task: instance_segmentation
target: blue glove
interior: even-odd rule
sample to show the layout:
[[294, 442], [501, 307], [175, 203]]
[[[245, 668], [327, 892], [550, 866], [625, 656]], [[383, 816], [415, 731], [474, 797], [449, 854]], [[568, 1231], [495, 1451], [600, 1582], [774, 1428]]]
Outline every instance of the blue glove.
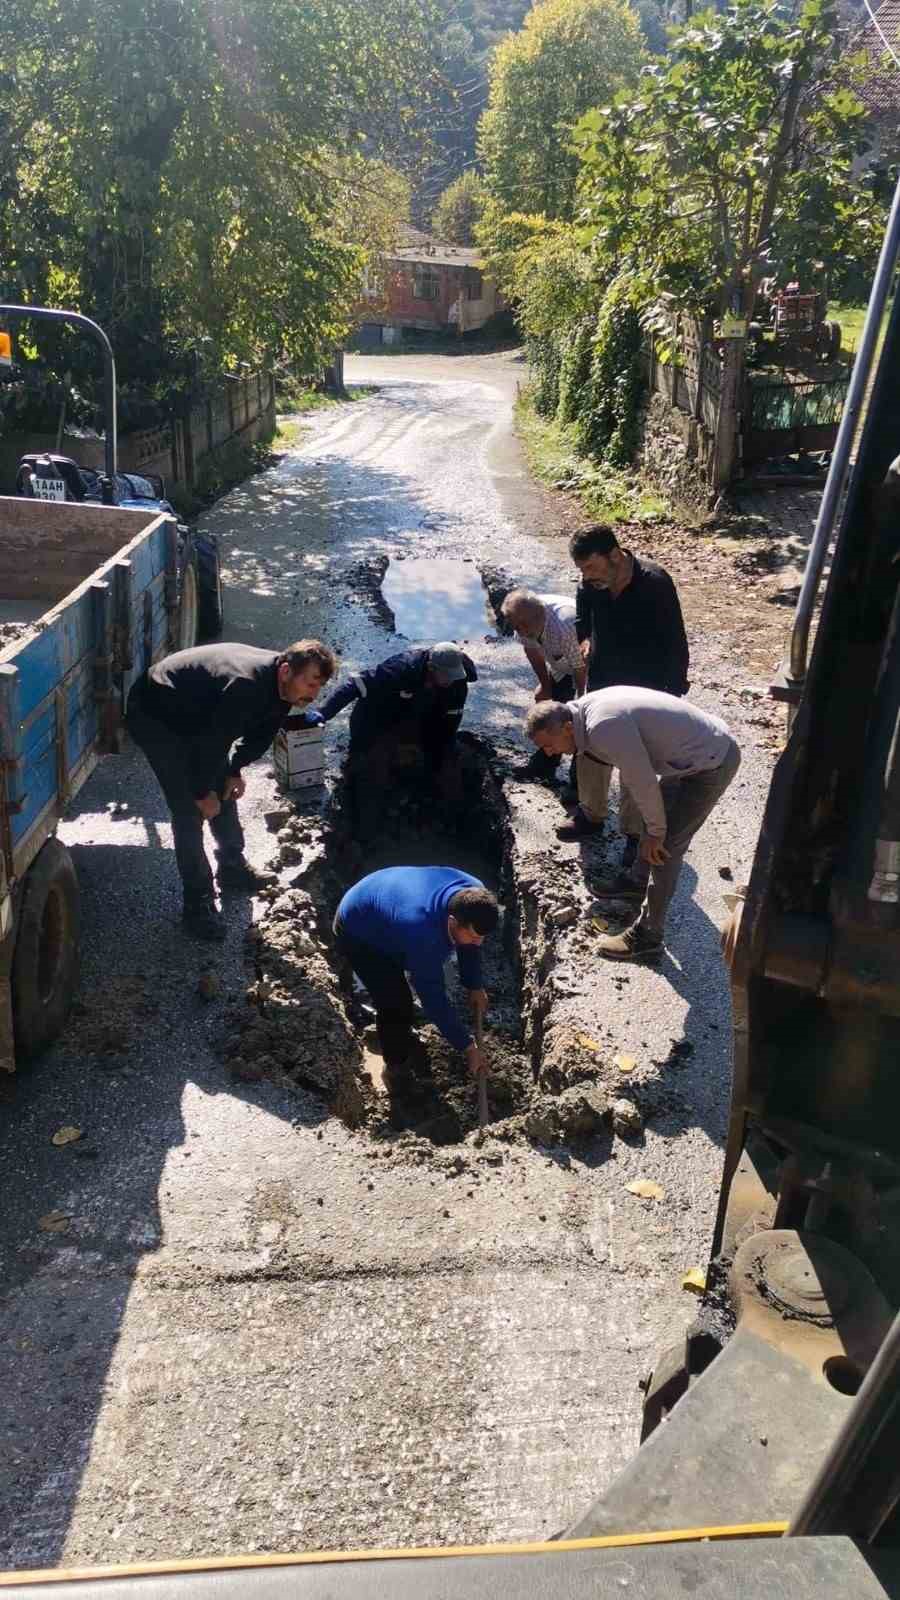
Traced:
[[300, 719], [304, 727], [309, 728], [323, 726], [325, 720], [321, 712], [314, 708], [308, 708], [302, 715]]

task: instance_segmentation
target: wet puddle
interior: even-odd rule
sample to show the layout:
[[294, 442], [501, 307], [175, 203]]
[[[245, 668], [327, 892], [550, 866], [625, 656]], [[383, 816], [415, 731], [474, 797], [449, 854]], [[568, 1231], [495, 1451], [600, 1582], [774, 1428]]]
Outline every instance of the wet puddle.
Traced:
[[390, 562], [381, 585], [383, 598], [393, 613], [395, 632], [413, 642], [432, 642], [440, 640], [466, 641], [480, 639], [492, 625], [487, 609], [487, 596], [475, 564], [449, 559], [412, 558]]

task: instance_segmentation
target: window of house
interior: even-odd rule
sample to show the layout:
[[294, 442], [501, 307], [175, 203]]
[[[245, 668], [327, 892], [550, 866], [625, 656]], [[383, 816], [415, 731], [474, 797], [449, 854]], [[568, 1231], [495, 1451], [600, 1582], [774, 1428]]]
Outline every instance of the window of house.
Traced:
[[439, 297], [439, 277], [435, 270], [426, 266], [418, 266], [414, 269], [413, 284], [413, 298], [430, 301], [436, 301]]
[[481, 299], [483, 295], [483, 278], [481, 273], [475, 269], [469, 269], [466, 278], [466, 297], [468, 301], [473, 301]]

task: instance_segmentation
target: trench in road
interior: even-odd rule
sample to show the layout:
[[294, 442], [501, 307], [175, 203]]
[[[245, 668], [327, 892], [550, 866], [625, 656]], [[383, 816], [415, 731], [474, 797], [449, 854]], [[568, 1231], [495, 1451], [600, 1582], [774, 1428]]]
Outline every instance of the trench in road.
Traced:
[[[533, 786], [506, 785], [513, 871], [532, 897], [522, 919], [529, 1026], [542, 1026], [541, 1063], [563, 1059], [566, 1027], [598, 1039], [606, 1064], [621, 1050], [639, 1063], [629, 1081], [648, 1112], [644, 1142], [603, 1144], [592, 1158], [517, 1141], [470, 1154], [468, 1143], [399, 1161], [383, 1142], [348, 1132], [305, 1091], [231, 1081], [216, 1051], [228, 998], [244, 1004], [246, 906], [228, 907], [229, 943], [214, 956], [224, 1001], [206, 1006], [193, 991], [209, 956], [181, 939], [167, 810], [139, 756], [103, 762], [64, 827], [82, 879], [85, 933], [83, 1011], [22, 1093], [0, 1140], [16, 1184], [0, 1219], [8, 1250], [4, 1375], [9, 1451], [0, 1467], [1, 1547], [9, 1566], [229, 1551], [528, 1536], [565, 1527], [630, 1454], [640, 1414], [636, 1380], [690, 1315], [679, 1281], [708, 1239], [728, 1078], [728, 999], [717, 950], [718, 862], [740, 869], [741, 831], [751, 847], [759, 791], [711, 820], [672, 916], [673, 959], [660, 974], [599, 972], [584, 919], [548, 936], [552, 897], [566, 885], [585, 911], [583, 854], [554, 840], [559, 801]], [[558, 593], [571, 579], [563, 558], [504, 522], [479, 447], [499, 412], [495, 396], [474, 384], [435, 389], [398, 382], [383, 396], [325, 419], [283, 467], [243, 486], [204, 519], [223, 539], [229, 582], [226, 635], [261, 645], [320, 633], [355, 671], [404, 646], [348, 576], [350, 566], [390, 555], [470, 556]], [[523, 756], [519, 726], [531, 686], [513, 640], [471, 646], [480, 673], [465, 726]], [[251, 860], [271, 858], [272, 779], [262, 762], [251, 770], [243, 810]], [[725, 712], [716, 689], [734, 668], [696, 630], [693, 698]], [[665, 1206], [634, 1199], [625, 1183], [640, 1176], [666, 1187]], [[67, 1234], [41, 1234], [36, 1219], [58, 1205], [73, 1217]], [[81, 1144], [55, 1151], [50, 1135], [70, 1121], [84, 1130]], [[335, 755], [347, 734], [340, 718], [328, 731]], [[692, 1054], [672, 1056], [669, 1040], [687, 1037]]]

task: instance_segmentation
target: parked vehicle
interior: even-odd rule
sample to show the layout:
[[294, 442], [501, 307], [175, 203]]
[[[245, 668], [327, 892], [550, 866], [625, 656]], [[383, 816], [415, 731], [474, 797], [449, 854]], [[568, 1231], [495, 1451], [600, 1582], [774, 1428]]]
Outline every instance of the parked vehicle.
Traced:
[[163, 511], [3, 497], [0, 501], [0, 609], [21, 633], [0, 650], [0, 1068], [9, 1071], [50, 1044], [65, 1024], [76, 985], [78, 969], [78, 883], [70, 854], [55, 836], [60, 818], [103, 754], [120, 750], [120, 719], [131, 683], [154, 659], [198, 641], [196, 537]]
[[784, 287], [777, 287], [774, 280], [764, 280], [757, 297], [756, 320], [750, 325], [749, 334], [751, 351], [759, 361], [773, 357], [788, 360], [811, 354], [823, 362], [834, 361], [841, 352], [842, 330], [839, 322], [827, 319], [827, 295], [821, 291], [801, 293], [797, 283], [789, 283]]
[[178, 522], [161, 479], [117, 471], [115, 367], [104, 331], [79, 314], [32, 307], [0, 306], [0, 318], [65, 321], [94, 336], [104, 356], [106, 464], [103, 474], [80, 466], [68, 456], [31, 454], [21, 458], [14, 497], [0, 497], [0, 1003], [0, 1071], [39, 1054], [63, 1030], [78, 976], [78, 882], [71, 856], [55, 836], [59, 820], [104, 753], [119, 751], [121, 718], [132, 681], [156, 658], [219, 634], [223, 622], [217, 541]]
[[[176, 512], [167, 497], [165, 481], [160, 475], [119, 472], [117, 460], [117, 410], [114, 356], [108, 338], [97, 324], [75, 312], [6, 305], [0, 307], [0, 317], [7, 319], [48, 321], [69, 324], [92, 336], [104, 360], [104, 407], [105, 471], [78, 464], [72, 457], [56, 453], [26, 453], [19, 461], [15, 483], [16, 494], [25, 497], [82, 504], [86, 503], [163, 512], [175, 518]], [[202, 642], [220, 637], [223, 623], [223, 597], [217, 537], [206, 531], [195, 530], [192, 541], [193, 551], [192, 571], [186, 575], [186, 583], [195, 593], [186, 597], [197, 613], [197, 636]], [[179, 522], [179, 536], [183, 541], [188, 530]]]

